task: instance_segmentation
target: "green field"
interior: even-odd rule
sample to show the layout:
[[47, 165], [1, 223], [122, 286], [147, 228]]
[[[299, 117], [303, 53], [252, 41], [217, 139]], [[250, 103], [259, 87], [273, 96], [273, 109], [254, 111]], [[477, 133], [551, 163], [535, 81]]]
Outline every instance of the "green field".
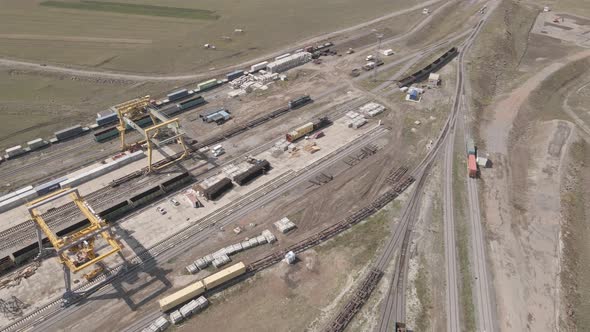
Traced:
[[179, 18], [192, 19], [215, 19], [220, 18], [214, 12], [206, 10], [148, 5], [126, 4], [127, 3], [107, 2], [83, 0], [79, 2], [53, 1], [44, 1], [39, 4], [45, 6], [68, 9], [83, 10], [97, 11], [136, 15], [155, 16]]

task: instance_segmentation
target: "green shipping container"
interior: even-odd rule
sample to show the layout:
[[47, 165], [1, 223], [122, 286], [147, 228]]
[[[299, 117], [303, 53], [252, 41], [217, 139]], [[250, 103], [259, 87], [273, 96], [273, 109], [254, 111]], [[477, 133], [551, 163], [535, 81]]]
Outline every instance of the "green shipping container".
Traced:
[[475, 147], [473, 139], [471, 139], [471, 138], [467, 140], [467, 154], [470, 155], [475, 155], [476, 153]]
[[212, 79], [207, 81], [199, 83], [197, 86], [199, 90], [199, 91], [203, 91], [218, 85], [218, 83], [217, 79]]

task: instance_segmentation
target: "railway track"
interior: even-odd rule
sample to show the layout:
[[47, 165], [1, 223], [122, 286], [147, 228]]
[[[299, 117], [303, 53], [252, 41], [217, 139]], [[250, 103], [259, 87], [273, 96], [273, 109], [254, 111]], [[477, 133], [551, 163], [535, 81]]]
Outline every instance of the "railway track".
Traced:
[[[407, 263], [408, 257], [407, 252], [414, 222], [417, 216], [420, 199], [426, 177], [434, 163], [436, 156], [442, 151], [442, 147], [449, 137], [449, 133], [453, 132], [460, 105], [461, 96], [463, 92], [463, 82], [464, 78], [463, 67], [464, 51], [468, 49], [483, 24], [482, 19], [472, 31], [470, 35], [463, 45], [459, 60], [460, 64], [453, 106], [449, 115], [438, 137], [429, 152], [410, 174], [416, 178], [416, 185], [407, 205], [405, 207], [400, 222], [395, 229], [378, 258], [373, 269], [383, 271], [399, 249], [399, 253], [393, 278], [382, 306], [380, 317], [376, 326], [376, 330], [382, 332], [395, 330], [395, 321], [405, 321], [405, 287], [407, 275]], [[352, 307], [361, 310], [348, 302], [329, 327], [328, 331], [344, 331], [347, 324], [339, 324], [335, 322], [341, 317], [350, 317], [348, 312]], [[333, 326], [340, 326], [335, 330]], [[364, 293], [367, 298], [370, 294]], [[351, 301], [358, 301], [353, 298]]]
[[[306, 182], [313, 177], [341, 160], [346, 156], [358, 150], [387, 132], [383, 127], [375, 127], [372, 131], [322, 158], [302, 169], [295, 172], [288, 172], [281, 177], [268, 183], [229, 205], [206, 216], [197, 223], [186, 227], [156, 244], [150, 248], [129, 258], [127, 264], [121, 264], [114, 267], [107, 273], [96, 278], [94, 282], [84, 283], [73, 290], [77, 292], [86, 292], [83, 298], [86, 299], [93, 294], [97, 296], [110, 292], [116, 292], [111, 283], [114, 279], [123, 280], [136, 277], [133, 272], [140, 271], [148, 271], [159, 264], [184, 253], [204, 241], [217, 231], [219, 227], [225, 227], [242, 219], [244, 215], [257, 209], [287, 192], [296, 186]], [[80, 309], [84, 305], [78, 306], [74, 305], [64, 309], [60, 308], [61, 300], [56, 298], [40, 308], [8, 326], [4, 327], [1, 331], [15, 331], [33, 328], [44, 330], [41, 325], [49, 325], [58, 321]]]
[[[160, 181], [166, 178], [166, 174], [158, 175], [160, 174], [147, 175], [142, 172], [136, 172], [124, 177], [126, 181], [118, 181], [115, 187], [104, 187], [85, 196], [91, 206], [97, 210], [108, 208], [110, 204], [115, 204], [123, 200], [123, 198], [140, 189], [151, 186]], [[34, 222], [29, 219], [15, 226], [0, 232], [0, 252], [5, 251], [27, 242], [34, 243], [37, 238]], [[84, 219], [74, 204], [71, 202], [47, 212], [42, 215], [48, 224], [52, 229], [62, 229], [64, 225], [71, 225]], [[357, 108], [368, 102], [369, 98], [361, 97], [348, 103], [322, 113], [321, 116], [327, 116], [332, 119], [339, 118], [349, 111]], [[246, 156], [258, 153], [271, 146], [275, 142], [269, 142], [229, 161], [226, 164], [232, 163]], [[195, 178], [205, 176], [206, 174], [216, 172], [219, 166], [219, 164], [211, 169], [197, 172], [191, 172]], [[152, 178], [148, 183], [144, 182], [147, 176]], [[193, 163], [190, 159], [183, 163]]]

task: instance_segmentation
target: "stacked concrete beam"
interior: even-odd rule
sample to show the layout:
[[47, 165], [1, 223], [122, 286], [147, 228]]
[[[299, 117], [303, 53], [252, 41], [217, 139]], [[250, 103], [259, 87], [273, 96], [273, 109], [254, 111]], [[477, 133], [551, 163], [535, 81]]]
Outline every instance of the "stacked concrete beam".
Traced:
[[230, 245], [219, 250], [212, 254], [207, 255], [194, 261], [193, 263], [186, 266], [186, 269], [189, 273], [194, 274], [212, 264], [217, 268], [231, 262], [230, 256], [239, 252], [261, 245], [268, 243], [271, 244], [277, 240], [270, 230], [264, 230], [261, 235], [242, 241], [242, 242]]

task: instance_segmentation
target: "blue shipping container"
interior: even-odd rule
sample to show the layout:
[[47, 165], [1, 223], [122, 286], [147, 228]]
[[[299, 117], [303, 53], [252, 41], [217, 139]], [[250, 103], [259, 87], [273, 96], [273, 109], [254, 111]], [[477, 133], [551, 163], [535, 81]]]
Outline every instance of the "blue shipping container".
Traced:
[[244, 75], [244, 71], [242, 70], [237, 70], [235, 71], [230, 73], [226, 75], [228, 81], [231, 81]]
[[77, 125], [72, 127], [55, 132], [55, 137], [59, 140], [64, 140], [78, 135], [82, 133], [83, 131], [81, 125]]
[[182, 98], [188, 95], [189, 94], [187, 89], [182, 89], [173, 92], [167, 95], [169, 101], [171, 102]]
[[117, 113], [112, 113], [112, 114], [101, 117], [97, 117], [96, 120], [97, 125], [101, 126], [112, 123], [116, 122], [118, 120], [118, 116]]
[[40, 185], [34, 188], [34, 189], [40, 197], [41, 196], [45, 195], [60, 188], [60, 183], [68, 179], [67, 177], [60, 177], [62, 178], [55, 179]]

